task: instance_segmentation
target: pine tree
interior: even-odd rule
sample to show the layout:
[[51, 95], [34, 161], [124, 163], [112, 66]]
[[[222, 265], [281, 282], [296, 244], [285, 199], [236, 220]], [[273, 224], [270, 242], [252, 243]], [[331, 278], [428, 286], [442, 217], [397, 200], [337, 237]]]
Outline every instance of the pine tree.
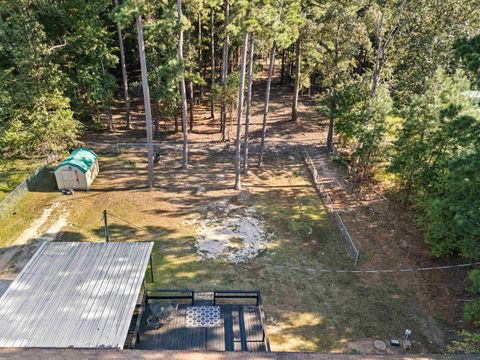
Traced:
[[[241, 137], [243, 108], [244, 86], [246, 63], [248, 40], [249, 37], [247, 29], [244, 29], [243, 34], [243, 40], [241, 61], [240, 70], [240, 82], [238, 99], [237, 118], [237, 125], [236, 140], [235, 149], [236, 147], [235, 156], [235, 190], [241, 190]], [[247, 15], [248, 18], [248, 12]]]
[[182, 4], [181, 0], [177, 0], [178, 21], [179, 29], [178, 52], [178, 60], [180, 64], [181, 68], [180, 88], [181, 96], [182, 125], [183, 135], [183, 150], [182, 165], [182, 169], [187, 169], [188, 165], [188, 134], [187, 109], [187, 105], [185, 83], [184, 69], [183, 54], [183, 35], [182, 12]]
[[148, 169], [148, 188], [152, 189], [154, 185], [154, 165], [152, 123], [152, 118], [150, 100], [150, 94], [148, 82], [148, 74], [146, 61], [144, 40], [141, 14], [136, 14], [136, 21], [139, 53], [141, 69], [142, 84], [144, 101], [146, 123], [147, 145]]

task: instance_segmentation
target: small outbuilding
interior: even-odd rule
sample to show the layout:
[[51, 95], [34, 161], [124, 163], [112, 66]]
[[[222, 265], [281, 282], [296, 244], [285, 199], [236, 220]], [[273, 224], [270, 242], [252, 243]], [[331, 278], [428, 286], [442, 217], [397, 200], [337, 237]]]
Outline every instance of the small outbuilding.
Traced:
[[60, 163], [54, 171], [58, 188], [60, 190], [72, 189], [77, 190], [89, 190], [92, 183], [99, 172], [99, 168], [97, 156], [93, 151], [87, 148], [79, 148], [73, 151], [72, 151], [70, 155]]

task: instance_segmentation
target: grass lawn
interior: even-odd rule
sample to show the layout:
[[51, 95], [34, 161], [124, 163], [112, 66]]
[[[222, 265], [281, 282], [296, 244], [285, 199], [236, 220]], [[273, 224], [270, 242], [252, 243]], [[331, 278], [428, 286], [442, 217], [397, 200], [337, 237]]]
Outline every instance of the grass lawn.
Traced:
[[[89, 193], [79, 192], [71, 196], [63, 196], [54, 191], [51, 178], [44, 183], [43, 191], [29, 193], [16, 212], [24, 221], [16, 224], [7, 235], [5, 244], [39, 211], [53, 201], [58, 202], [60, 211], [67, 214], [67, 226], [63, 228], [60, 241], [103, 241], [102, 209], [109, 210], [110, 241], [154, 241], [154, 287], [192, 288], [198, 291], [209, 291], [215, 289], [260, 289], [263, 295], [267, 329], [274, 351], [351, 351], [350, 342], [379, 338], [387, 341], [393, 336], [400, 336], [406, 328], [412, 329], [418, 342], [416, 350], [439, 351], [438, 345], [431, 342], [432, 322], [415, 301], [414, 294], [398, 288], [390, 277], [376, 278], [372, 275], [319, 273], [310, 270], [317, 268], [352, 268], [353, 262], [347, 253], [346, 246], [329, 220], [320, 199], [309, 182], [306, 169], [299, 158], [268, 161], [263, 172], [252, 169], [248, 178], [244, 178], [242, 192], [231, 190], [233, 179], [232, 157], [212, 154], [192, 154], [189, 171], [178, 171], [179, 157], [163, 159], [156, 171], [156, 187], [154, 191], [145, 190], [146, 170], [137, 152], [118, 156], [100, 156], [100, 174]], [[196, 246], [200, 226], [207, 220], [214, 222], [225, 215], [220, 205], [226, 203], [234, 209], [233, 213], [247, 209], [255, 209], [253, 216], [260, 221], [269, 240], [257, 256], [249, 261], [236, 263], [220, 258], [207, 259], [199, 255]]]
[[42, 162], [38, 159], [0, 159], [0, 202], [13, 190], [29, 176]]
[[40, 182], [32, 187], [18, 202], [8, 210], [0, 220], [0, 247], [7, 246], [16, 240], [24, 230], [31, 226], [34, 221], [39, 218], [44, 210], [51, 205], [52, 201], [62, 196], [56, 189], [56, 182], [53, 173], [46, 171], [44, 177], [40, 178]]

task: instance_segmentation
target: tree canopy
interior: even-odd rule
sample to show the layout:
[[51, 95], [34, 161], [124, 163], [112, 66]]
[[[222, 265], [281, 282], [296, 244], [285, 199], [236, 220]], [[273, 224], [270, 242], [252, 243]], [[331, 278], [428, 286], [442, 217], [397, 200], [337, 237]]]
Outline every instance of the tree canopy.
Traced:
[[[457, 255], [480, 260], [480, 22], [480, 8], [477, 0], [182, 0], [69, 0], [0, 0], [0, 157], [46, 156], [64, 152], [79, 141], [84, 131], [115, 131], [112, 106], [125, 107], [126, 130], [130, 131], [130, 102], [145, 100], [144, 111], [152, 104], [151, 119], [146, 119], [149, 147], [150, 176], [153, 180], [152, 139], [178, 132], [184, 143], [184, 168], [187, 169], [188, 132], [194, 130], [197, 106], [203, 101], [210, 107], [211, 119], [216, 121], [219, 141], [230, 141], [230, 129], [237, 127], [235, 164], [238, 189], [240, 181], [241, 146], [246, 160], [248, 151], [248, 128], [242, 136], [242, 120], [245, 110], [250, 108], [252, 81], [260, 84], [263, 114], [259, 159], [261, 169], [268, 133], [270, 88], [277, 73], [279, 85], [287, 89], [292, 110], [288, 120], [298, 120], [298, 101], [306, 92], [319, 111], [318, 122], [328, 119], [328, 131], [318, 146], [342, 161], [350, 177], [361, 187], [375, 182], [377, 174], [388, 174], [393, 180], [394, 188], [418, 216], [433, 256]], [[470, 319], [480, 319], [479, 304], [467, 311]], [[472, 282], [478, 284], [480, 277], [472, 273]], [[215, 109], [221, 109], [219, 121], [215, 119]], [[190, 122], [185, 121], [189, 110]]]

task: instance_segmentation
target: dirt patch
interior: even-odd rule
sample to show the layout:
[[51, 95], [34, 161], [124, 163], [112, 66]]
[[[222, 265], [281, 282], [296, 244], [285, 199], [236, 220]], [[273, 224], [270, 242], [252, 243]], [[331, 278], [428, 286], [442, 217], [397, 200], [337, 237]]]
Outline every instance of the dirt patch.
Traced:
[[20, 236], [12, 245], [21, 245], [25, 244], [40, 235], [40, 230], [47, 222], [47, 221], [56, 208], [57, 209], [60, 203], [54, 203], [53, 205], [43, 211], [42, 215], [36, 220], [34, 222], [30, 227], [23, 232]]
[[[55, 215], [56, 211], [59, 207], [60, 203], [57, 202], [44, 210], [41, 216], [27, 229], [21, 234], [13, 244], [4, 250], [0, 256], [0, 272], [6, 270], [9, 272], [18, 272], [29, 260], [38, 247], [41, 242], [46, 241], [54, 241], [58, 236], [60, 231], [67, 223], [67, 212], [63, 210], [60, 214]], [[54, 221], [46, 231], [42, 231], [50, 221]], [[59, 216], [54, 220], [51, 218], [55, 216]]]
[[207, 218], [200, 221], [198, 235], [196, 238], [197, 244], [197, 252], [201, 258], [214, 259], [222, 259], [231, 263], [238, 263], [248, 261], [256, 257], [262, 250], [266, 249], [269, 241], [270, 235], [265, 231], [263, 221], [258, 218], [255, 207], [241, 207], [228, 202], [228, 200], [222, 200], [217, 202], [210, 204], [205, 207]]

